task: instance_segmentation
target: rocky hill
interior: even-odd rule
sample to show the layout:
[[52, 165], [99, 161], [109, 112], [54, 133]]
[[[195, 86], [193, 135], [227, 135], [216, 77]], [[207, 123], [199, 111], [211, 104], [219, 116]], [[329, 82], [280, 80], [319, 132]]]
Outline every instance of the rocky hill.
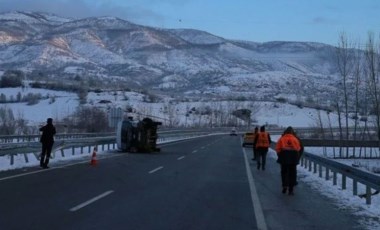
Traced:
[[199, 95], [216, 97], [237, 96], [264, 98], [279, 96], [305, 98], [311, 95], [315, 97], [328, 98], [329, 93], [334, 91], [336, 85], [334, 47], [320, 43], [284, 42], [280, 41], [261, 43], [225, 39], [203, 31], [188, 29], [163, 29], [137, 25], [114, 17], [99, 17], [79, 19], [63, 18], [52, 14], [32, 12], [11, 12], [0, 14], [0, 70], [17, 69], [30, 73], [34, 70], [52, 73], [53, 77], [63, 77], [73, 75], [84, 75], [101, 80], [117, 79], [122, 84], [182, 95]]

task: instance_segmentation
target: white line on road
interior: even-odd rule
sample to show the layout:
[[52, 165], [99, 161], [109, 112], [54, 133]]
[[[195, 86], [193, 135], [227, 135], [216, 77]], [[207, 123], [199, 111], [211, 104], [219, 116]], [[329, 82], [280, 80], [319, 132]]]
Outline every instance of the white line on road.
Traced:
[[191, 153], [195, 153], [199, 150], [195, 150]]
[[51, 168], [49, 169], [43, 169], [36, 171], [25, 173], [15, 175], [1, 178], [0, 177], [0, 181], [11, 179], [20, 177], [34, 174], [45, 172], [53, 169], [51, 169]]
[[105, 197], [114, 192], [115, 191], [109, 190], [111, 191], [108, 191], [85, 202], [81, 204], [70, 209], [71, 212], [74, 212], [94, 202], [100, 199]]
[[252, 200], [254, 211], [258, 229], [261, 230], [267, 230], [267, 227], [264, 215], [262, 209], [261, 205], [256, 189], [254, 180], [252, 174], [249, 164], [246, 154], [245, 150], [243, 147], [243, 151], [245, 162], [246, 170], [248, 178], [251, 194], [251, 198]]
[[177, 158], [177, 160], [181, 160], [185, 158], [185, 156], [180, 156], [182, 157]]
[[[59, 169], [63, 169], [67, 167], [82, 164], [87, 164], [90, 162], [87, 160], [85, 161], [81, 161], [70, 164], [65, 164], [58, 166], [53, 166], [52, 168], [46, 169], [37, 169], [36, 171], [28, 172], [23, 173], [5, 177], [0, 178], [0, 181], [2, 181], [16, 178], [30, 175], [47, 172], [48, 171]], [[117, 157], [121, 156], [123, 155], [114, 155], [112, 156], [102, 157], [102, 159]], [[34, 167], [30, 168], [29, 167], [24, 169], [25, 170], [30, 170], [28, 169], [34, 170]]]
[[161, 166], [157, 168], [150, 171], [149, 170], [149, 174], [151, 174], [159, 170], [163, 169], [163, 166]]

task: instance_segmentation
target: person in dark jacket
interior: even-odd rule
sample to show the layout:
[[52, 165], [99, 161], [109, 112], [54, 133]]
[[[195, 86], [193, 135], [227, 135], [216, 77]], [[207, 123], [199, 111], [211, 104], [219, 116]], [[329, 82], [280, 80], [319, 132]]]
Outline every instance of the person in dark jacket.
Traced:
[[285, 131], [281, 138], [278, 141], [275, 148], [278, 156], [278, 160], [277, 162], [281, 164], [281, 174], [282, 184], [283, 190], [282, 188], [282, 193], [287, 193], [287, 189], [289, 195], [294, 195], [293, 187], [296, 185], [297, 170], [296, 168], [300, 158], [301, 144], [299, 140], [295, 135], [293, 128], [289, 126]]
[[256, 150], [256, 154], [257, 168], [259, 171], [261, 166], [262, 170], [265, 170], [266, 162], [266, 158], [270, 144], [272, 143], [271, 138], [268, 132], [265, 131], [265, 126], [261, 126], [260, 128], [260, 132], [256, 135], [254, 142], [254, 147]]
[[[252, 160], [255, 161], [256, 161], [257, 157], [256, 149], [255, 146], [255, 142], [253, 142], [253, 156]], [[259, 128], [257, 127], [255, 127], [254, 132], [254, 136], [253, 140], [255, 141], [256, 137], [257, 136], [259, 132]]]
[[52, 149], [54, 142], [54, 135], [56, 134], [56, 130], [54, 124], [53, 126], [53, 121], [52, 117], [47, 119], [47, 124], [39, 129], [42, 133], [40, 140], [42, 144], [42, 149], [40, 161], [40, 167], [45, 168], [49, 168], [48, 165], [51, 154]]

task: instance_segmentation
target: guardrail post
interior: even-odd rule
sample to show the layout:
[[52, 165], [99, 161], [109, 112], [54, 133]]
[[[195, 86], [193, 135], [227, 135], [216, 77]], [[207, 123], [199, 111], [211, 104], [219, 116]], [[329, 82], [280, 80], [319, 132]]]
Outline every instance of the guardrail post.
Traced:
[[313, 161], [309, 160], [309, 172], [313, 171], [312, 170], [312, 162]]
[[319, 177], [322, 177], [322, 166], [323, 165], [319, 164]]
[[370, 205], [371, 203], [371, 194], [372, 196], [371, 191], [371, 187], [367, 185], [366, 188], [366, 204]]
[[75, 147], [72, 147], [72, 155], [75, 155]]
[[357, 184], [358, 184], [356, 179], [353, 179], [353, 195], [355, 195], [356, 197], [358, 188]]
[[325, 179], [328, 180], [329, 180], [329, 171], [330, 171], [328, 167], [326, 167], [326, 172]]
[[337, 185], [337, 173], [335, 170], [333, 173], [333, 185]]
[[80, 148], [82, 149], [80, 150], [81, 152], [79, 153], [83, 154], [83, 148], [85, 147], [81, 146]]
[[25, 152], [24, 157], [27, 164], [29, 162], [27, 154]]
[[345, 190], [346, 188], [346, 175], [342, 174], [342, 190]]

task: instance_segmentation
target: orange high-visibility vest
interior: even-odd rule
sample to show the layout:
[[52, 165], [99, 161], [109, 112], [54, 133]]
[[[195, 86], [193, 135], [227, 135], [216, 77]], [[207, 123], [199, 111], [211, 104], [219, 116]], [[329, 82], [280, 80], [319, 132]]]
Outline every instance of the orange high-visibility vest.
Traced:
[[276, 152], [279, 153], [282, 151], [300, 151], [301, 148], [299, 140], [294, 136], [291, 134], [286, 134], [282, 136], [277, 143], [276, 148]]
[[256, 148], [262, 147], [263, 148], [268, 148], [270, 146], [268, 134], [267, 132], [261, 132], [257, 134], [258, 136], [256, 144]]

